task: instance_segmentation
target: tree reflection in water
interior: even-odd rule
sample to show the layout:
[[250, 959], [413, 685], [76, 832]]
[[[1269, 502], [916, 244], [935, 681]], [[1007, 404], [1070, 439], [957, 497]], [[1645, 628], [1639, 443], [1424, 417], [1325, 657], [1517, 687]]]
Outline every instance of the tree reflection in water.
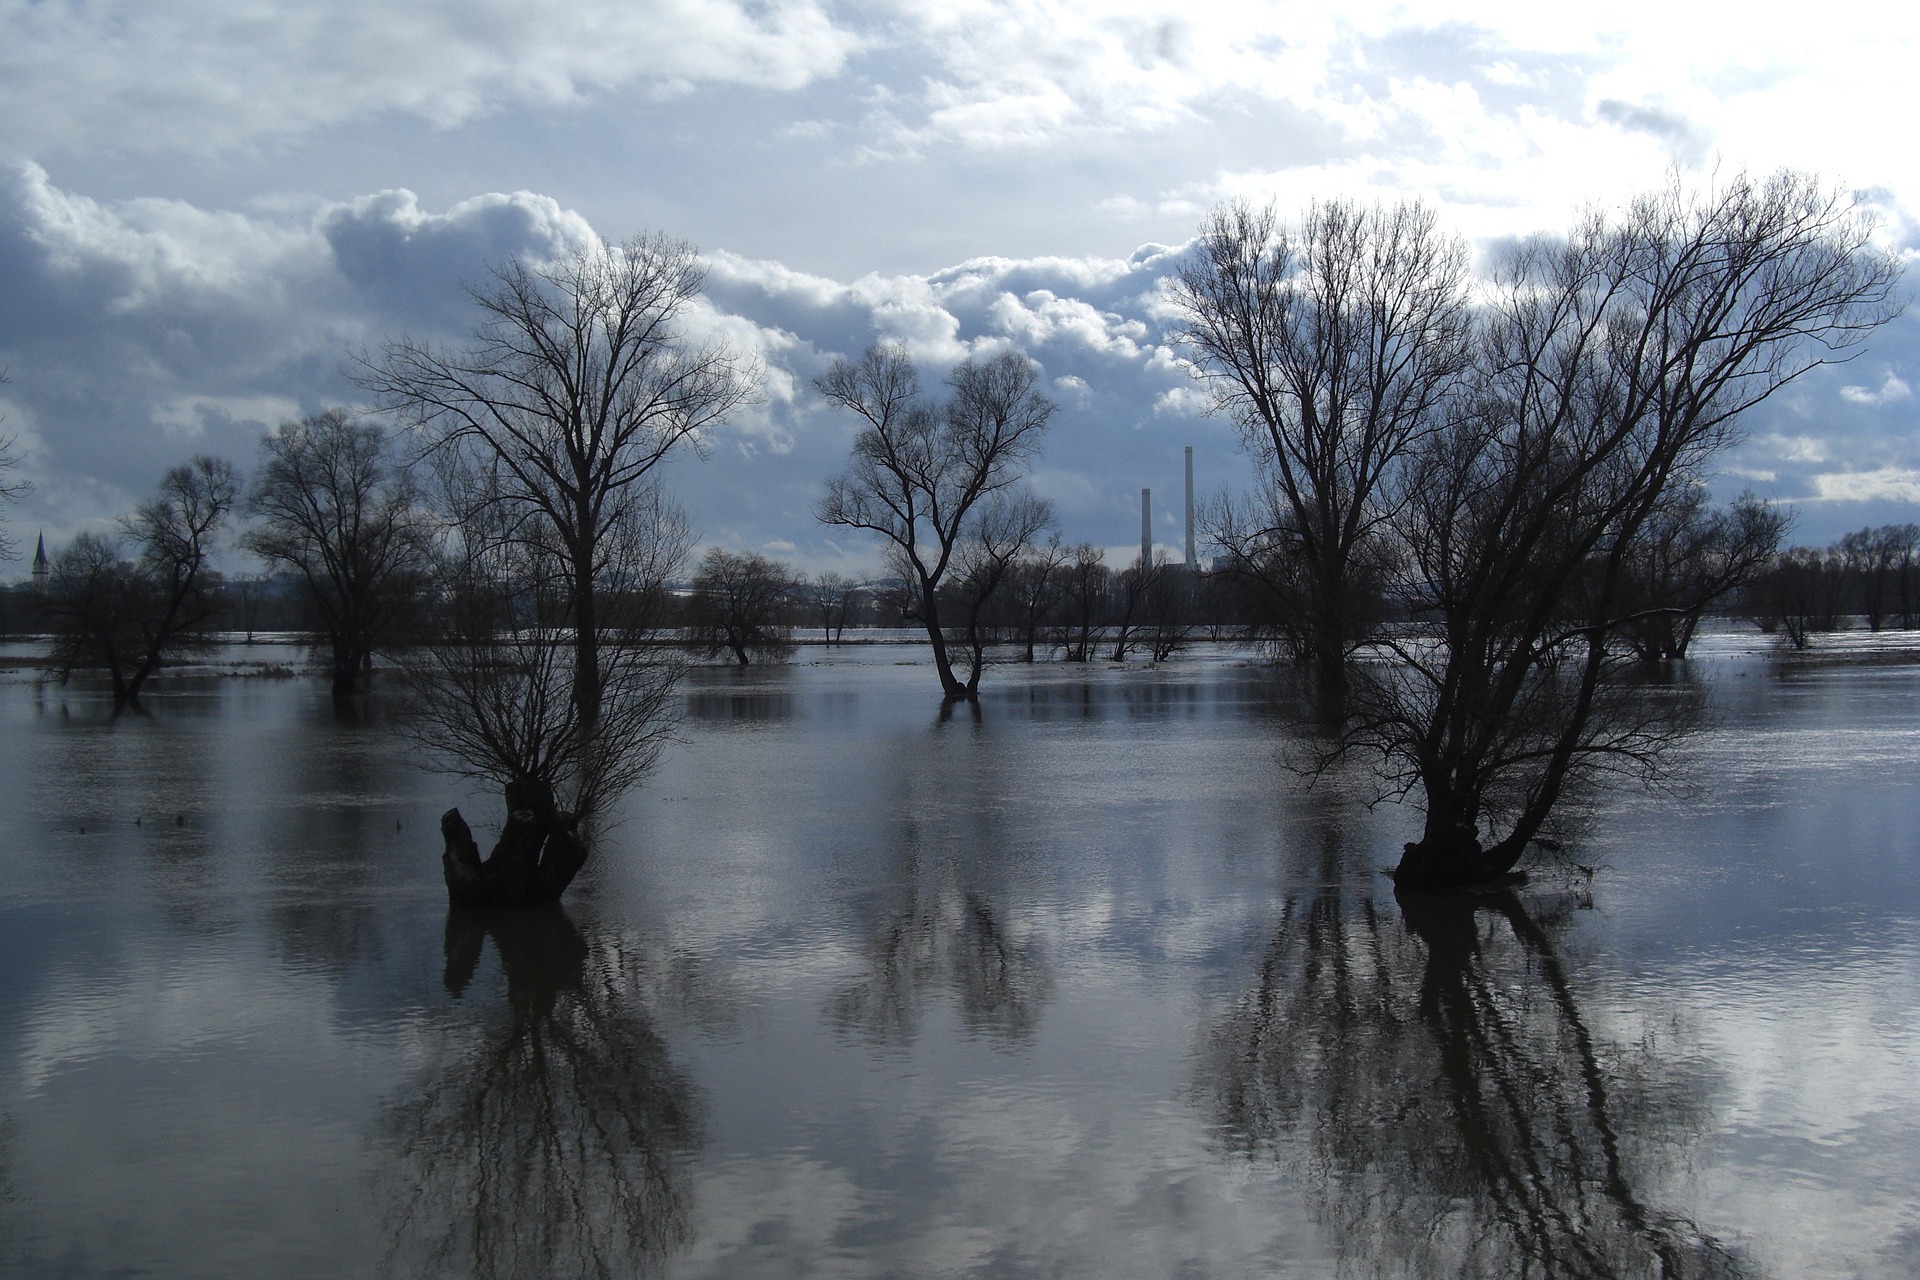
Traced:
[[891, 890], [892, 901], [875, 910], [872, 929], [862, 949], [867, 972], [832, 995], [826, 1015], [833, 1026], [882, 1044], [905, 1045], [914, 1041], [928, 990], [945, 986], [957, 996], [962, 1023], [967, 1030], [1007, 1044], [1024, 1040], [1032, 1035], [1052, 990], [1052, 974], [1030, 941], [1011, 935], [987, 894], [963, 886], [954, 855], [925, 852], [916, 823], [908, 820]]
[[700, 1139], [700, 1107], [691, 1081], [674, 1067], [649, 1015], [636, 965], [615, 946], [590, 946], [559, 906], [508, 911], [450, 909], [446, 927], [446, 988], [456, 998], [466, 992], [490, 937], [506, 979], [505, 1005], [468, 1040], [449, 1045], [387, 1117], [395, 1154], [383, 1176], [392, 1219], [388, 1270], [395, 1275], [624, 1276], [654, 1271], [690, 1239], [684, 1162]]
[[1288, 903], [1252, 988], [1209, 1036], [1201, 1084], [1228, 1147], [1297, 1165], [1350, 1276], [1727, 1277], [1750, 1274], [1749, 1266], [1687, 1219], [1649, 1206], [1635, 1187], [1696, 1141], [1708, 1118], [1708, 1082], [1644, 1044], [1631, 1049], [1596, 1041], [1583, 1018], [1552, 936], [1565, 910], [1532, 913], [1514, 893], [1405, 899], [1401, 923], [1335, 876], [1315, 895]]

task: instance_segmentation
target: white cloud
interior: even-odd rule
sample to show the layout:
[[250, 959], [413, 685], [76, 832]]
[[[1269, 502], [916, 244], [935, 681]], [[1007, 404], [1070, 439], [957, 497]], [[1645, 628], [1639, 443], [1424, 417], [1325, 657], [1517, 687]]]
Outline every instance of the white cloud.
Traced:
[[257, 285], [262, 275], [318, 266], [318, 249], [304, 233], [234, 213], [203, 210], [180, 200], [136, 199], [111, 206], [56, 187], [41, 166], [25, 162], [0, 176], [0, 204], [22, 240], [42, 256], [46, 269], [76, 285], [111, 314], [128, 314], [157, 304], [162, 299], [216, 299], [224, 306]]
[[[1804, 166], [1920, 206], [1920, 161], [1874, 124], [1837, 130], [1808, 101], [1845, 102], [1852, 122], [1899, 120], [1915, 42], [1906, 22], [1805, 23], [1727, 25], [1717, 13], [1641, 2], [1585, 9], [1444, 1], [1434, 6], [1367, 0], [1335, 10], [1301, 1], [1205, 8], [1159, 0], [585, 0], [566, 6], [295, 0], [260, 11], [211, 4], [0, 0], [0, 156], [88, 157], [103, 176], [129, 158], [160, 172], [170, 157], [188, 157], [203, 188], [231, 189], [252, 168], [274, 172], [266, 188], [336, 195], [403, 180], [430, 194], [547, 180], [611, 227], [664, 219], [698, 239], [823, 264], [850, 279], [882, 260], [920, 266], [991, 249], [999, 228], [1028, 233], [1004, 243], [1077, 255], [1121, 233], [1177, 237], [1219, 196], [1241, 191], [1296, 206], [1315, 196], [1428, 194], [1467, 235], [1504, 236], [1562, 225], [1575, 205], [1657, 183], [1669, 166]], [[806, 189], [804, 170], [861, 190], [862, 225], [829, 200], [795, 198], [768, 210], [781, 232], [741, 244], [742, 190]], [[863, 244], [795, 254], [782, 239]], [[670, 136], [680, 150], [647, 151], [634, 139]], [[451, 146], [437, 129], [485, 120]]]
[[205, 1], [155, 5], [134, 0], [13, 2], [0, 5], [0, 112], [8, 144], [28, 152], [65, 145], [214, 151], [402, 112], [447, 127], [511, 104], [568, 104], [596, 91], [639, 83], [666, 94], [713, 82], [790, 91], [839, 71], [864, 38], [838, 25], [815, 0], [580, 0], [557, 6], [486, 0], [389, 5], [363, 0], [291, 0], [264, 10]]
[[1770, 455], [1785, 463], [1814, 464], [1828, 461], [1829, 455], [1826, 443], [1818, 438], [1806, 435], [1786, 435], [1775, 433], [1764, 437], [1758, 442]]
[[1161, 414], [1200, 416], [1209, 412], [1212, 406], [1209, 396], [1198, 388], [1191, 386], [1177, 386], [1164, 391], [1154, 402], [1154, 413]]
[[1884, 500], [1904, 502], [1920, 502], [1920, 469], [1890, 466], [1868, 471], [1828, 473], [1813, 477], [1814, 496], [1818, 501], [1857, 502]]
[[1879, 406], [1912, 399], [1912, 389], [1906, 381], [1889, 370], [1882, 384], [1877, 390], [1858, 385], [1848, 385], [1841, 388], [1839, 394], [1852, 403], [1869, 406]]
[[1093, 351], [1131, 360], [1141, 355], [1140, 340], [1147, 336], [1147, 327], [1141, 322], [1110, 313], [1101, 313], [1082, 300], [1061, 297], [1045, 289], [1032, 291], [1022, 298], [1003, 291], [988, 308], [989, 321], [996, 329], [1021, 342], [1035, 346], [1054, 341], [1071, 341]]

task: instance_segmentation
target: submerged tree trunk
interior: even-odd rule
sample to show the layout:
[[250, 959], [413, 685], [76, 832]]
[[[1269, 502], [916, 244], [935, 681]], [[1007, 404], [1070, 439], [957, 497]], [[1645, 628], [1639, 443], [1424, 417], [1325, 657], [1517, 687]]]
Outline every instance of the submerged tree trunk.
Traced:
[[335, 639], [331, 684], [332, 696], [336, 698], [352, 697], [370, 691], [372, 654], [370, 649], [364, 649], [344, 639]]
[[1500, 840], [1488, 848], [1480, 838], [1480, 797], [1468, 781], [1434, 778], [1427, 781], [1428, 805], [1420, 840], [1405, 844], [1402, 859], [1392, 874], [1398, 889], [1446, 889], [1500, 885], [1513, 881], [1516, 867], [1535, 828], [1526, 826], [1525, 834]]
[[556, 809], [550, 787], [538, 781], [526, 780], [506, 784], [507, 821], [491, 854], [483, 862], [470, 828], [457, 808], [446, 811], [440, 822], [444, 840], [443, 869], [451, 906], [528, 906], [556, 902], [587, 859], [589, 850], [577, 833], [577, 817]]
[[946, 699], [951, 700], [978, 696], [955, 676], [945, 637], [940, 624], [938, 604], [934, 587], [923, 575], [922, 580], [920, 609], [922, 622], [928, 633], [936, 670]]
[[1410, 890], [1463, 888], [1516, 883], [1520, 878], [1514, 870], [1525, 846], [1508, 839], [1488, 850], [1471, 827], [1455, 827], [1436, 830], [1430, 825], [1420, 841], [1405, 844], [1401, 861], [1392, 873], [1397, 888]]
[[573, 674], [573, 700], [578, 709], [582, 730], [590, 730], [599, 723], [602, 695], [602, 682], [599, 661], [599, 625], [595, 582], [593, 578], [594, 549], [590, 544], [583, 551], [576, 548], [572, 600], [575, 635], [575, 664]]

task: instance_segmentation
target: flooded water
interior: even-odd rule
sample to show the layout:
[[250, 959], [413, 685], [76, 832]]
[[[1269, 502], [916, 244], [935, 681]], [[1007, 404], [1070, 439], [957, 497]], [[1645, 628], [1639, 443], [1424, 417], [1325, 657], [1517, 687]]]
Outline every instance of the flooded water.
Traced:
[[14, 682], [0, 699], [0, 1276], [455, 1276], [1913, 1276], [1920, 1258], [1920, 666], [1861, 662], [1783, 667], [1729, 638], [1696, 662], [1719, 724], [1690, 745], [1689, 790], [1604, 802], [1560, 870], [1513, 894], [1401, 908], [1384, 876], [1412, 815], [1300, 783], [1276, 758], [1286, 732], [1265, 671], [1216, 652], [1149, 669], [997, 668], [978, 712], [941, 719], [931, 671], [912, 650], [808, 651], [786, 668], [697, 671], [686, 687], [684, 740], [626, 806], [560, 911], [497, 917], [448, 913], [435, 820], [451, 802], [492, 820], [496, 802], [426, 771], [375, 711], [343, 720], [309, 679], [182, 678], [141, 716], [111, 717], [93, 694]]

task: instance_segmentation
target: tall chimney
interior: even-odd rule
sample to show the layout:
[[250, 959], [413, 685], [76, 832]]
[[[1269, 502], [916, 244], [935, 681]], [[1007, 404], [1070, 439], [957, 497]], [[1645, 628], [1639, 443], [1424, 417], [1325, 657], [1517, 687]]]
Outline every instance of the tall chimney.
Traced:
[[1185, 561], [1190, 568], [1195, 567], [1197, 562], [1195, 537], [1193, 446], [1185, 446]]
[[1143, 570], [1152, 567], [1152, 541], [1150, 488], [1141, 488], [1141, 563]]

